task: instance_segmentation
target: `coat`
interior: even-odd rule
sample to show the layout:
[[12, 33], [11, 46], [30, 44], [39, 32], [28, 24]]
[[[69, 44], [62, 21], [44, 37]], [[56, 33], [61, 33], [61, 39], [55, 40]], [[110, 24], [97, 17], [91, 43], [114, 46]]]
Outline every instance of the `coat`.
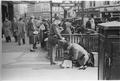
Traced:
[[12, 35], [12, 33], [11, 28], [12, 30], [11, 26], [11, 22], [9, 21], [4, 21], [3, 26], [4, 36], [7, 37]]
[[48, 39], [48, 43], [54, 46], [55, 45], [59, 42], [57, 41], [63, 38], [62, 37], [60, 33], [59, 26], [58, 26], [54, 24], [53, 23], [50, 29], [50, 33]]
[[27, 27], [28, 25], [28, 36], [33, 36], [33, 33], [35, 30], [33, 26], [33, 24], [30, 20], [30, 23], [29, 21]]
[[34, 44], [36, 40], [35, 40], [33, 32], [35, 31], [32, 21], [29, 21], [27, 27], [28, 25], [28, 34], [29, 40], [29, 44]]
[[85, 65], [89, 59], [89, 53], [81, 46], [78, 44], [74, 43], [70, 45], [72, 46], [69, 47], [69, 54], [72, 55], [73, 59], [73, 60], [77, 60], [77, 62], [81, 65]]
[[72, 34], [71, 27], [71, 23], [67, 22], [66, 21], [66, 26], [64, 26], [64, 30], [60, 33], [65, 34]]
[[18, 28], [18, 23], [17, 22], [13, 22], [12, 25], [13, 36], [17, 36]]
[[25, 23], [21, 21], [19, 22], [18, 23], [18, 30], [17, 35], [21, 37], [21, 38], [25, 38]]

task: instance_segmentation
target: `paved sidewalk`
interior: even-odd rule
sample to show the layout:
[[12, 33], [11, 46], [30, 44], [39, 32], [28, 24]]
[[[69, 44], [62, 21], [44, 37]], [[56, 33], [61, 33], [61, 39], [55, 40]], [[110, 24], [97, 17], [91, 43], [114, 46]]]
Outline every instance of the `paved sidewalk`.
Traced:
[[6, 81], [7, 80], [15, 81], [19, 80], [21, 81], [26, 80], [30, 80], [34, 81], [39, 80], [71, 80], [97, 80], [97, 68], [93, 68], [89, 67], [85, 70], [78, 70], [78, 68], [68, 69], [62, 69], [58, 66], [60, 65], [53, 65], [51, 66], [49, 61], [46, 57], [48, 52], [40, 48], [39, 44], [38, 46], [38, 50], [37, 48], [36, 52], [29, 52], [29, 45], [28, 43], [24, 45], [20, 46], [18, 46], [16, 42], [15, 44], [13, 40], [11, 43], [6, 43], [3, 39], [2, 46], [2, 79]]

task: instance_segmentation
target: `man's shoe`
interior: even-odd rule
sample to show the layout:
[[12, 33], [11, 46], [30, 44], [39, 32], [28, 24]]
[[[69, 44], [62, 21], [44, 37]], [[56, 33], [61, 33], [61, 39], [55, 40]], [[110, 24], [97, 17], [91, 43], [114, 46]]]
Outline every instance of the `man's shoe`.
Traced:
[[56, 65], [58, 63], [52, 62], [51, 65]]
[[30, 49], [30, 52], [35, 52], [35, 50]]

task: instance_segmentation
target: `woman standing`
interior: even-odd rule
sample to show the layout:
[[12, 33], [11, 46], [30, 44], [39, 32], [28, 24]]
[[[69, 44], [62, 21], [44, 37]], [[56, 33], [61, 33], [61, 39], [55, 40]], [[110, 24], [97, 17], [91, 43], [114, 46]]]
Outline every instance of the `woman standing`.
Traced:
[[17, 19], [15, 17], [13, 23], [12, 21], [12, 26], [13, 36], [15, 40], [15, 42], [17, 42], [17, 38], [18, 26]]
[[20, 18], [18, 24], [18, 33], [17, 31], [18, 35], [18, 45], [21, 45], [21, 38], [23, 42], [24, 45], [25, 43], [25, 23], [24, 23], [22, 18]]
[[6, 37], [6, 42], [11, 42], [11, 34], [12, 36], [11, 31], [11, 22], [6, 18], [3, 24], [3, 28], [5, 39]]

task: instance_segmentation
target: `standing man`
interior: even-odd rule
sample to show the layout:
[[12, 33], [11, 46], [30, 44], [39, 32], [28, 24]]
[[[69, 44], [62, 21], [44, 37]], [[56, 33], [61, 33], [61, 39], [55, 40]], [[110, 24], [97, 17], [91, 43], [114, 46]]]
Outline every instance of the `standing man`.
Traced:
[[57, 64], [55, 63], [56, 51], [56, 44], [58, 44], [58, 41], [62, 39], [63, 39], [63, 38], [60, 33], [59, 26], [58, 25], [62, 22], [58, 19], [56, 19], [51, 26], [50, 31], [50, 33], [48, 38], [48, 42], [50, 47], [49, 51], [50, 57], [50, 61], [51, 65]]
[[95, 25], [94, 16], [95, 15], [91, 14], [91, 21], [90, 19], [91, 25], [91, 27], [94, 31], [95, 29]]
[[25, 23], [24, 23], [22, 18], [20, 18], [18, 24], [18, 45], [21, 45], [21, 38], [23, 42], [24, 45], [25, 43]]
[[3, 28], [5, 39], [6, 37], [6, 42], [11, 42], [11, 34], [12, 36], [11, 27], [11, 22], [6, 18], [3, 24]]
[[29, 39], [30, 49], [31, 52], [35, 52], [35, 51], [36, 47], [35, 49], [36, 43], [35, 37], [34, 33], [36, 29], [35, 30], [34, 19], [33, 17], [30, 17], [30, 19], [28, 23], [28, 35]]

